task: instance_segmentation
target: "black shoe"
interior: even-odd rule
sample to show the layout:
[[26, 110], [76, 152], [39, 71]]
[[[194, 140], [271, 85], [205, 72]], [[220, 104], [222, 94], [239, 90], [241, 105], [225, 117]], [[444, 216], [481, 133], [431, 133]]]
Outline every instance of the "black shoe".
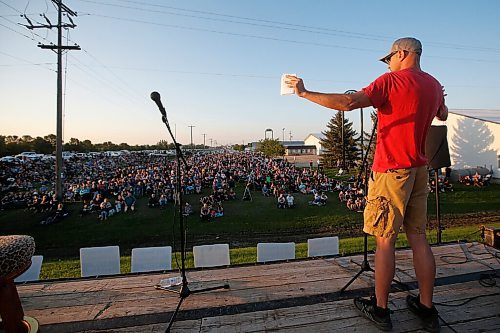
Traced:
[[424, 306], [420, 303], [419, 296], [407, 295], [406, 302], [409, 308], [414, 314], [418, 316], [422, 323], [425, 329], [430, 332], [440, 332], [441, 327], [439, 322], [438, 311], [433, 305], [430, 309]]
[[356, 297], [354, 300], [354, 304], [357, 310], [365, 317], [372, 321], [379, 329], [384, 331], [388, 331], [392, 330], [392, 322], [390, 316], [390, 309], [381, 309], [376, 306], [376, 300], [374, 296], [369, 299], [364, 299], [360, 297]]

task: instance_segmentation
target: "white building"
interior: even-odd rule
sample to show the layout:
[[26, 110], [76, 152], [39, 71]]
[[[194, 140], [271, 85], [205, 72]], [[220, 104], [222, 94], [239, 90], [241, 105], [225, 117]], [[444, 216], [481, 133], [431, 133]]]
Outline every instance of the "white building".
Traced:
[[316, 146], [316, 155], [322, 155], [324, 150], [323, 146], [321, 145], [320, 141], [326, 137], [321, 133], [311, 133], [306, 137], [304, 141], [304, 145], [309, 146]]
[[484, 167], [492, 171], [494, 178], [500, 178], [500, 110], [451, 109], [450, 108], [448, 119], [444, 122], [435, 120], [433, 125], [446, 125], [448, 129], [447, 139], [450, 153], [452, 169], [464, 169], [480, 167]]

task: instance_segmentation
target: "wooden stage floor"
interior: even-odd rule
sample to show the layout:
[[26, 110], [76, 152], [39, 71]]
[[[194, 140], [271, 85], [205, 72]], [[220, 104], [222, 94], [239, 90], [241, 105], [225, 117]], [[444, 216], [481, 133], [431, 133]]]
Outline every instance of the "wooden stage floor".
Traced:
[[[365, 272], [343, 293], [338, 292], [360, 269], [358, 265], [362, 260], [362, 256], [318, 258], [271, 264], [259, 264], [188, 271], [189, 289], [194, 290], [228, 283], [231, 288], [192, 294], [185, 298], [171, 332], [336, 332], [377, 332], [375, 328], [354, 310], [352, 297], [371, 295], [373, 288], [373, 272]], [[46, 281], [17, 285], [25, 313], [38, 319], [43, 333], [61, 332], [163, 332], [179, 300], [178, 294], [155, 289], [155, 285], [163, 278], [177, 276], [179, 272], [170, 272], [85, 279]], [[451, 328], [442, 322], [443, 332], [500, 332], [500, 278], [493, 276], [500, 268], [497, 250], [478, 244], [445, 244], [433, 248], [438, 268], [435, 297], [440, 315]], [[408, 292], [417, 293], [410, 250], [398, 250], [397, 255], [396, 279], [407, 284], [409, 291], [395, 285], [389, 298], [395, 332], [420, 332], [420, 323], [406, 307], [405, 298]], [[369, 254], [369, 259], [373, 268], [373, 255]]]

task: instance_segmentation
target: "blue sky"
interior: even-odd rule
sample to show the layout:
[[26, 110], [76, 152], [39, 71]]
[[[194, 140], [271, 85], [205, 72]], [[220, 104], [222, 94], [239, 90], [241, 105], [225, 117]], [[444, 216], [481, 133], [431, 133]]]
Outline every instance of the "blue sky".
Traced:
[[[83, 50], [69, 52], [65, 58], [64, 138], [91, 139], [95, 143], [106, 141], [134, 144], [152, 144], [164, 139], [171, 142], [155, 104], [149, 98], [151, 91], [158, 91], [167, 110], [168, 119], [180, 143], [190, 143], [189, 126], [193, 126], [193, 142], [201, 145], [205, 133], [206, 144], [246, 143], [263, 139], [266, 128], [272, 128], [276, 137], [301, 141], [308, 134], [323, 131], [335, 111], [322, 108], [294, 96], [279, 96], [281, 73], [296, 73], [303, 78], [308, 89], [327, 92], [341, 92], [351, 89], [359, 90], [387, 70], [387, 66], [376, 60], [388, 51], [393, 40], [399, 37], [412, 36], [421, 40], [423, 45], [422, 68], [436, 77], [446, 87], [448, 107], [459, 109], [500, 109], [500, 25], [498, 21], [500, 1], [437, 1], [425, 0], [417, 2], [377, 1], [213, 0], [183, 1], [125, 0], [68, 0], [63, 3], [79, 14], [74, 20], [78, 27], [69, 30], [70, 44], [77, 43]], [[0, 134], [42, 136], [56, 131], [56, 53], [37, 47], [38, 42], [45, 44], [57, 41], [56, 32], [42, 29], [31, 31], [19, 25], [27, 22], [19, 15], [25, 13], [32, 21], [44, 22], [43, 13], [55, 24], [57, 15], [50, 0], [0, 0], [0, 75], [1, 111]], [[359, 111], [346, 114], [359, 132]]]

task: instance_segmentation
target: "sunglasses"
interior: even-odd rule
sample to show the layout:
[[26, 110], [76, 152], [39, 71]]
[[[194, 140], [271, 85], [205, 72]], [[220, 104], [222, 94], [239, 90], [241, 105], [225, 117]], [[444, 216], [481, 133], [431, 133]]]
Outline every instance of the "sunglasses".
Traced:
[[388, 55], [388, 56], [384, 58], [384, 62], [389, 65], [390, 65], [391, 59], [398, 51], [394, 51], [392, 52]]

